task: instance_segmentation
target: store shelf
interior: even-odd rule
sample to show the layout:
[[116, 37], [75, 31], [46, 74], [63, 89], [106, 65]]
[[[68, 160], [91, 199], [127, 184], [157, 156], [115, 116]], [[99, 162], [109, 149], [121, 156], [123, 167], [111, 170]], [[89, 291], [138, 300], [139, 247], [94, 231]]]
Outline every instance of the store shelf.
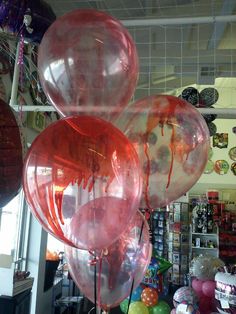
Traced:
[[210, 250], [218, 250], [218, 248], [214, 248], [200, 247], [192, 247], [192, 249], [199, 249], [203, 250], [201, 249]]
[[201, 235], [205, 236], [212, 235], [212, 236], [217, 235], [218, 237], [218, 234], [216, 233], [192, 233], [192, 235]]

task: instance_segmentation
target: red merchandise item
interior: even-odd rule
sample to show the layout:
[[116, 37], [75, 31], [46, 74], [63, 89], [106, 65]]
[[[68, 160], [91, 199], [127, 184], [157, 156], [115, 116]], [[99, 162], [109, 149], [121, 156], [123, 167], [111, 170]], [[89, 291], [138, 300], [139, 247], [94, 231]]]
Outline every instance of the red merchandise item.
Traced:
[[23, 165], [22, 146], [19, 128], [17, 122], [11, 109], [4, 101], [0, 99], [0, 207], [5, 206], [18, 192], [21, 186], [22, 171]]
[[45, 229], [61, 240], [78, 248], [89, 249], [96, 249], [106, 247], [115, 241], [124, 230], [126, 225], [134, 215], [139, 205], [142, 187], [141, 174], [138, 157], [132, 145], [122, 133], [111, 124], [101, 119], [87, 116], [76, 116], [60, 120], [52, 124], [41, 133], [32, 144], [27, 154], [24, 169], [23, 186], [27, 200], [33, 213]]

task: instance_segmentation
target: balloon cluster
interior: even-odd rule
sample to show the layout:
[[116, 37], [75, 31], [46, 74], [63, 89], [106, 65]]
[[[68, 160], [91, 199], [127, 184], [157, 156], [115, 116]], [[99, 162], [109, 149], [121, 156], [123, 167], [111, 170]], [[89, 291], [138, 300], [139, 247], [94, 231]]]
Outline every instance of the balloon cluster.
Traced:
[[[84, 10], [73, 12], [59, 19], [50, 27], [41, 44], [39, 54], [39, 69], [44, 90], [49, 98], [54, 100], [59, 112], [64, 112], [67, 117], [52, 124], [41, 133], [32, 144], [25, 159], [23, 181], [24, 191], [31, 210], [45, 229], [67, 245], [65, 250], [69, 268], [72, 277], [86, 297], [106, 311], [117, 305], [130, 294], [131, 286], [135, 287], [141, 282], [151, 257], [152, 247], [149, 240], [149, 230], [147, 222], [138, 210], [142, 188], [142, 179], [138, 156], [134, 148], [126, 136], [112, 124], [98, 117], [83, 115], [67, 116], [79, 112], [79, 100], [83, 100], [83, 105], [100, 104], [100, 99], [109, 106], [114, 105], [116, 101], [121, 107], [125, 105], [133, 93], [138, 75], [138, 60], [135, 46], [129, 34], [118, 21], [105, 14], [92, 10]], [[56, 84], [52, 86], [50, 79]]]
[[[162, 277], [165, 272], [173, 265], [163, 258], [157, 256], [154, 249], [152, 258], [150, 263], [143, 278], [141, 285], [136, 288], [129, 297], [120, 304], [120, 307], [123, 313], [136, 314], [134, 313], [146, 314], [144, 313], [163, 314], [170, 314], [170, 308], [168, 304], [164, 301], [159, 299], [159, 294], [162, 290]], [[130, 307], [129, 306], [130, 301]]]
[[147, 287], [143, 286], [138, 286], [134, 291], [131, 296], [131, 303], [128, 312], [128, 307], [129, 303], [128, 299], [124, 300], [120, 305], [120, 307], [121, 311], [125, 314], [129, 313], [130, 314], [150, 314], [148, 313], [157, 314], [169, 314], [170, 312], [170, 307], [167, 302], [163, 301], [164, 300], [159, 300], [159, 296], [157, 290], [154, 288]]
[[[193, 87], [188, 87], [184, 89], [179, 97], [187, 101], [191, 104], [196, 107], [210, 108], [214, 108], [213, 105], [218, 101], [219, 95], [218, 91], [214, 88], [210, 87], [204, 89], [199, 93], [197, 89]], [[209, 131], [211, 136], [215, 135], [217, 131], [216, 125], [212, 122], [217, 118], [217, 114], [203, 114], [203, 116], [208, 126]]]
[[204, 313], [209, 314], [215, 309], [215, 290], [216, 284], [214, 279], [217, 272], [219, 268], [221, 268], [224, 264], [219, 258], [208, 256], [199, 255], [199, 256], [192, 260], [190, 270], [191, 273], [194, 277], [192, 281], [192, 288], [199, 300], [199, 306], [201, 314], [204, 310]]
[[[118, 304], [130, 294], [141, 282], [150, 261], [152, 248], [150, 243], [148, 226], [144, 218], [138, 211], [142, 196], [142, 203], [148, 210], [165, 205], [182, 195], [196, 182], [203, 171], [207, 160], [209, 141], [208, 129], [204, 120], [197, 110], [185, 101], [171, 96], [150, 96], [127, 106], [134, 92], [138, 76], [138, 59], [135, 45], [130, 35], [120, 22], [104, 13], [93, 10], [76, 10], [57, 19], [49, 28], [45, 34], [39, 48], [38, 66], [42, 87], [46, 95], [56, 109], [64, 118], [52, 124], [41, 133], [31, 145], [25, 160], [23, 182], [26, 198], [33, 213], [45, 229], [66, 244], [66, 254], [71, 275], [85, 296], [106, 311]], [[141, 308], [152, 303], [157, 309], [154, 313], [167, 313], [159, 309], [169, 307], [161, 301], [156, 305], [158, 298], [154, 291], [150, 288], [143, 293]], [[130, 308], [131, 313], [144, 313], [137, 310], [139, 306], [133, 302]]]

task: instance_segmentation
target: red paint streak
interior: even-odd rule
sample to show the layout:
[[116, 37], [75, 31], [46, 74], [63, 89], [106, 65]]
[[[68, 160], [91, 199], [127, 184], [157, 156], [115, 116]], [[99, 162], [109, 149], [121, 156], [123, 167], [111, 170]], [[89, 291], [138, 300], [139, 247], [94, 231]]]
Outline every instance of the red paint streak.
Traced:
[[168, 175], [168, 179], [166, 187], [167, 190], [170, 184], [173, 167], [174, 157], [174, 141], [175, 131], [174, 126], [172, 126], [172, 130], [171, 141], [170, 145], [171, 153], [171, 163]]
[[164, 136], [164, 125], [162, 123], [161, 128], [161, 135]]

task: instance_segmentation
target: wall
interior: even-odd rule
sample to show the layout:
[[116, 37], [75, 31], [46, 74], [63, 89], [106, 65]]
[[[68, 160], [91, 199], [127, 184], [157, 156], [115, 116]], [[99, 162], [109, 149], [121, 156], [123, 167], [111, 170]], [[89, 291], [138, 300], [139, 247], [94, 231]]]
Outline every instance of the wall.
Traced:
[[[214, 171], [210, 174], [202, 174], [202, 175], [194, 187], [189, 191], [192, 193], [200, 193], [204, 192], [208, 189], [222, 189], [220, 190], [236, 189], [236, 176], [229, 170], [227, 174], [223, 175], [218, 174]], [[236, 146], [236, 135], [232, 131], [232, 127], [236, 126], [236, 119], [217, 119], [213, 122], [216, 124], [218, 133], [228, 133], [228, 148], [221, 148], [213, 147], [213, 152], [212, 161], [214, 162], [220, 159], [226, 160], [230, 166], [234, 161], [230, 159], [228, 153], [231, 148]], [[212, 145], [212, 136], [211, 138], [211, 147]]]

